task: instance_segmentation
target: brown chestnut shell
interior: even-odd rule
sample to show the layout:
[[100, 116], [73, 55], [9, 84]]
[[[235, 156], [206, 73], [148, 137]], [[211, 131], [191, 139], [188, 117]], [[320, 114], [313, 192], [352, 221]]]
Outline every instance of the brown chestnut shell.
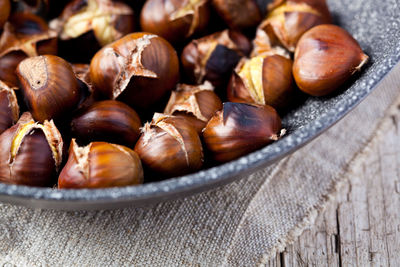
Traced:
[[203, 132], [203, 136], [205, 145], [215, 160], [219, 162], [226, 162], [247, 154], [260, 148], [278, 139], [281, 128], [281, 120], [275, 109], [270, 106], [265, 106], [241, 103], [236, 103], [228, 102], [223, 104], [223, 111], [218, 111], [209, 121]]
[[10, 0], [0, 0], [0, 29], [2, 29], [10, 14], [11, 7], [10, 2]]
[[73, 138], [69, 150], [69, 157], [65, 166], [59, 175], [58, 184], [58, 189], [73, 188], [100, 188], [115, 187], [141, 184], [143, 181], [143, 169], [138, 155], [132, 150], [126, 147], [114, 144], [103, 142], [94, 142], [84, 147], [79, 147]]
[[320, 96], [329, 94], [337, 89], [356, 72], [359, 71], [368, 60], [368, 56], [364, 53], [358, 43], [346, 30], [334, 25], [321, 25], [311, 29], [305, 34], [301, 38], [296, 49], [293, 67], [293, 73], [296, 83], [301, 90], [313, 96]]
[[1, 81], [0, 82], [0, 134], [2, 133], [16, 123], [19, 117], [19, 107], [16, 95], [13, 88], [8, 87], [6, 84]]

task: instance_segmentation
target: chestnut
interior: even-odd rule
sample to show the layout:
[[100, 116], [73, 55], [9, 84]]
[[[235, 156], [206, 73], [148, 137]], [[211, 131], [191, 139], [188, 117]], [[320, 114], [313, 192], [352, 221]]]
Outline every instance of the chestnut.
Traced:
[[240, 59], [241, 58], [248, 55], [251, 49], [251, 43], [244, 35], [236, 31], [229, 30], [225, 30], [190, 42], [184, 49], [181, 56], [181, 61], [186, 75], [191, 83], [201, 84], [206, 80], [208, 80], [216, 87], [225, 85], [230, 76], [232, 71]]
[[282, 109], [288, 106], [291, 102], [294, 96], [294, 85], [295, 85], [292, 74], [292, 62], [291, 60], [279, 55], [265, 55], [242, 60], [238, 65], [233, 73], [227, 90], [228, 100], [232, 102], [238, 102], [251, 103], [263, 105], [270, 105], [277, 109]]
[[63, 151], [63, 141], [60, 133], [52, 121], [46, 121], [42, 124], [35, 122], [29, 113], [24, 113], [16, 124], [4, 132], [0, 136], [0, 182], [34, 186], [52, 186], [55, 182], [56, 174], [61, 163]]
[[99, 93], [110, 99], [119, 100], [124, 102], [136, 109], [147, 109], [154, 105], [164, 96], [176, 86], [179, 78], [179, 61], [175, 50], [167, 41], [162, 38], [152, 34], [146, 33], [134, 33], [128, 35], [113, 43], [101, 49], [93, 58], [90, 65], [90, 79], [92, 83], [94, 91]]
[[266, 10], [267, 4], [270, 0], [212, 0], [213, 6], [217, 12], [231, 29], [242, 29], [249, 28], [255, 26], [259, 24]]
[[45, 21], [39, 17], [28, 13], [14, 13], [4, 27], [4, 30], [0, 38], [0, 79], [11, 86], [18, 86], [18, 81], [15, 72], [16, 67], [23, 59], [44, 54], [57, 54], [57, 33], [49, 29]]
[[58, 189], [71, 188], [100, 188], [115, 187], [141, 184], [143, 181], [143, 169], [138, 155], [132, 150], [126, 147], [114, 144], [103, 142], [94, 142], [84, 147], [77, 146], [76, 140], [72, 139], [69, 151], [69, 157], [67, 162], [60, 174], [58, 180]]
[[2, 29], [10, 14], [11, 5], [10, 4], [10, 0], [0, 0], [0, 29]]
[[208, 0], [147, 0], [142, 9], [140, 17], [141, 27], [143, 31], [156, 34], [164, 38], [171, 43], [179, 43], [190, 37], [196, 33], [204, 31], [208, 24], [210, 13]]
[[269, 6], [269, 12], [266, 18], [258, 27], [256, 39], [261, 39], [266, 34], [270, 40], [270, 43], [274, 44], [279, 43], [291, 52], [294, 52], [297, 43], [301, 36], [308, 30], [315, 26], [322, 24], [328, 24], [332, 22], [332, 19], [327, 5], [325, 0], [276, 0], [271, 4]]
[[218, 96], [213, 92], [214, 88], [207, 80], [204, 84], [195, 86], [184, 84], [178, 84], [176, 90], [172, 91], [169, 101], [164, 111], [164, 114], [172, 115], [186, 118], [192, 126], [196, 129], [199, 134], [216, 111], [222, 109], [222, 103]]
[[2, 133], [16, 123], [19, 117], [19, 106], [17, 100], [16, 94], [15, 94], [14, 90], [1, 81], [0, 82], [0, 134]]
[[60, 16], [50, 22], [50, 27], [59, 33], [60, 43], [60, 54], [71, 61], [83, 61], [90, 60], [94, 53], [102, 47], [134, 31], [134, 21], [133, 10], [126, 4], [119, 2], [114, 2], [110, 0], [74, 0], [67, 5]]
[[123, 145], [130, 147], [134, 146], [140, 134], [141, 120], [135, 111], [125, 104], [121, 102], [113, 100], [106, 100], [104, 101], [96, 102], [88, 108], [83, 110], [77, 115], [73, 119], [71, 123], [71, 128], [72, 136], [80, 142], [88, 143], [95, 141], [103, 141]]
[[301, 90], [313, 96], [321, 96], [329, 94], [337, 89], [356, 72], [360, 70], [368, 61], [368, 57], [363, 51], [358, 43], [346, 30], [334, 25], [321, 25], [311, 29], [303, 35], [299, 42], [295, 52], [295, 57], [293, 67], [293, 73], [296, 83]]
[[219, 111], [212, 117], [203, 131], [205, 145], [211, 153], [214, 159], [219, 162], [226, 162], [247, 154], [260, 148], [276, 140], [280, 137], [281, 126], [281, 120], [275, 109], [270, 106], [264, 106], [251, 104], [227, 102], [223, 104], [223, 109]]
[[165, 177], [169, 177], [182, 175], [199, 170], [203, 164], [203, 154], [201, 142], [199, 136], [194, 128], [183, 118], [156, 113], [151, 123], [146, 123], [142, 130], [142, 134], [135, 146], [135, 150], [141, 159], [144, 167], [153, 173]]
[[24, 60], [18, 65], [16, 72], [21, 85], [21, 90], [26, 104], [35, 120], [42, 122], [46, 120], [59, 118], [67, 112], [71, 111], [76, 107], [80, 100], [80, 94], [79, 85], [74, 73], [69, 63], [59, 57], [50, 55], [45, 56], [31, 57]]

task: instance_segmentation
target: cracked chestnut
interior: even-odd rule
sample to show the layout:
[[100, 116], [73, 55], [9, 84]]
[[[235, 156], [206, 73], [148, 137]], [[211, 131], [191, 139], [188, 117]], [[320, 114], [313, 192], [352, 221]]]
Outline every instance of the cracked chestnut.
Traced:
[[136, 109], [143, 110], [151, 107], [176, 86], [179, 78], [179, 64], [176, 52], [172, 46], [165, 40], [157, 35], [146, 33], [134, 33], [128, 35], [113, 43], [101, 49], [93, 58], [90, 65], [90, 77], [94, 90], [110, 99], [119, 100], [124, 102]]
[[263, 105], [270, 105], [277, 109], [282, 109], [288, 106], [293, 101], [294, 85], [295, 85], [292, 74], [292, 62], [291, 60], [279, 55], [265, 55], [263, 56], [258, 56], [247, 59], [243, 59], [238, 65], [233, 73], [227, 91], [228, 99], [232, 102], [238, 102], [251, 103]]
[[42, 124], [34, 121], [31, 115], [26, 112], [21, 117], [17, 123], [0, 135], [0, 168], [0, 182], [15, 184], [34, 186], [52, 186], [56, 181], [56, 175], [62, 160], [63, 146], [63, 141], [60, 133], [52, 121], [46, 121]]
[[279, 139], [281, 128], [281, 120], [275, 109], [270, 106], [264, 106], [251, 104], [227, 102], [223, 104], [223, 109], [219, 111], [212, 117], [203, 131], [204, 142], [214, 159], [219, 162], [226, 162], [247, 154], [265, 146], [270, 143]]
[[121, 102], [113, 100], [107, 100], [103, 101], [97, 102], [82, 111], [76, 116], [73, 119], [71, 123], [71, 130], [72, 136], [80, 142], [85, 144], [96, 141], [103, 141], [123, 145], [130, 147], [134, 146], [140, 134], [141, 121], [137, 113], [127, 105]]
[[56, 56], [48, 55], [43, 56], [33, 57], [23, 60], [18, 66], [16, 72], [21, 85], [21, 91], [27, 106], [35, 120], [43, 122], [44, 120], [57, 119], [63, 116], [68, 112], [76, 108], [80, 100], [80, 92], [78, 82], [70, 64], [61, 58]]
[[16, 95], [13, 88], [11, 88], [1, 81], [0, 82], [0, 134], [12, 126], [12, 125], [16, 123], [19, 117], [19, 107]]
[[184, 84], [178, 84], [176, 90], [172, 91], [169, 101], [164, 111], [164, 114], [173, 115], [179, 117], [184, 117], [197, 131], [200, 135], [202, 130], [213, 115], [222, 108], [222, 103], [218, 96], [214, 92], [214, 87], [208, 82], [203, 83], [205, 84], [195, 86]]
[[184, 49], [181, 56], [181, 60], [184, 71], [189, 81], [197, 84], [201, 84], [206, 80], [210, 81], [215, 87], [224, 86], [229, 78], [234, 68], [241, 58], [248, 55], [251, 49], [251, 43], [244, 35], [236, 31], [229, 30], [225, 30], [202, 38], [191, 41]]
[[73, 188], [99, 188], [116, 187], [133, 185], [137, 185], [143, 183], [143, 171], [140, 159], [134, 151], [124, 146], [103, 142], [93, 142], [86, 146], [81, 147], [72, 139], [69, 151], [69, 157], [67, 162], [60, 174], [58, 180], [58, 189]]
[[164, 38], [168, 41], [173, 44], [182, 42], [186, 39], [197, 33], [204, 31], [208, 24], [210, 15], [209, 8], [209, 0], [147, 0], [141, 12], [140, 18], [142, 30], [148, 32], [156, 34]]
[[151, 123], [146, 123], [142, 130], [142, 134], [135, 146], [135, 150], [138, 154], [142, 161], [144, 168], [162, 177], [169, 177], [182, 175], [199, 170], [203, 164], [203, 156], [202, 145], [198, 134], [194, 128], [183, 118], [156, 113]]
[[363, 51], [358, 43], [346, 30], [334, 25], [321, 25], [313, 28], [303, 35], [298, 44], [295, 53], [295, 57], [293, 67], [293, 74], [297, 85], [304, 92], [314, 96], [322, 96], [331, 93], [337, 89], [356, 72], [361, 70], [368, 60], [368, 56]]

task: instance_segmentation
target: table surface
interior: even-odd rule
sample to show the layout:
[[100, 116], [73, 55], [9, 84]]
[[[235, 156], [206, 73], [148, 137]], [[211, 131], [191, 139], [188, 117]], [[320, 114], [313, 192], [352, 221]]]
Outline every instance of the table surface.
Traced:
[[392, 115], [390, 120], [378, 138], [374, 138], [364, 152], [363, 160], [354, 167], [350, 176], [324, 210], [317, 218], [315, 224], [305, 230], [295, 243], [287, 247], [284, 252], [280, 253], [269, 262], [268, 266], [399, 266], [400, 262], [400, 163], [400, 105]]

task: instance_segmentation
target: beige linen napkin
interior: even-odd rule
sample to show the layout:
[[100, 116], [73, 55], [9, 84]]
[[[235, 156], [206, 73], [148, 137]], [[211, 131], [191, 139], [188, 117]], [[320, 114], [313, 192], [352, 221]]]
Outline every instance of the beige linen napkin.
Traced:
[[88, 211], [72, 212], [37, 210], [0, 203], [0, 266], [163, 266], [254, 266], [263, 263], [299, 235], [306, 226], [312, 223], [318, 212], [336, 189], [338, 184], [347, 174], [350, 163], [362, 160], [360, 153], [369, 141], [376, 137], [376, 132], [383, 120], [388, 120], [391, 116], [385, 116], [385, 112], [393, 102], [400, 103], [400, 99], [396, 99], [400, 91], [400, 65], [359, 107], [342, 121], [308, 145], [277, 163], [246, 178], [216, 190], [179, 200], [160, 204], [152, 208], [132, 208], [110, 211]]

